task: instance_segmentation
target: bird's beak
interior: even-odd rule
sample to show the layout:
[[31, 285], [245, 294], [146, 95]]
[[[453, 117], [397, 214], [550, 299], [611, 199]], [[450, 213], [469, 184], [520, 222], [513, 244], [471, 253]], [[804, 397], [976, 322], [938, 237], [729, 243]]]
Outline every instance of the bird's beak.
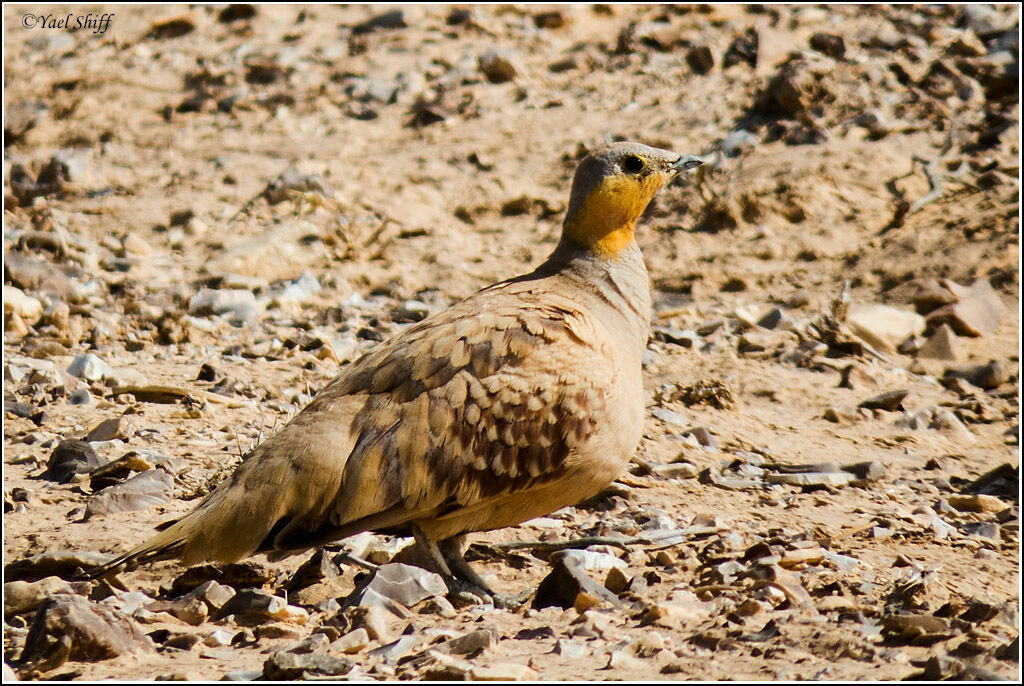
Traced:
[[678, 161], [671, 165], [671, 169], [678, 173], [690, 170], [704, 164], [704, 160], [699, 157], [691, 155], [682, 155]]

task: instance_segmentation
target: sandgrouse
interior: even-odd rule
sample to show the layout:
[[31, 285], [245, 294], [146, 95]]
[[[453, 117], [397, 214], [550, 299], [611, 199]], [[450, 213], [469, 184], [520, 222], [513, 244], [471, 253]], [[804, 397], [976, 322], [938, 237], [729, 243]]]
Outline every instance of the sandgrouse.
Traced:
[[679, 173], [702, 164], [701, 159], [629, 142], [607, 145], [584, 158], [575, 173], [561, 240], [547, 260], [530, 273], [494, 284], [401, 332], [346, 368], [280, 431], [252, 450], [234, 472], [192, 511], [134, 549], [87, 573], [91, 577], [177, 556], [185, 564], [234, 561], [261, 552], [276, 553], [303, 550], [367, 531], [412, 535], [453, 591], [495, 596], [462, 556], [463, 534], [513, 525], [589, 498], [614, 479], [629, 460], [641, 437], [644, 415], [641, 363], [649, 333], [650, 295], [648, 275], [634, 236], [634, 225], [656, 193]]

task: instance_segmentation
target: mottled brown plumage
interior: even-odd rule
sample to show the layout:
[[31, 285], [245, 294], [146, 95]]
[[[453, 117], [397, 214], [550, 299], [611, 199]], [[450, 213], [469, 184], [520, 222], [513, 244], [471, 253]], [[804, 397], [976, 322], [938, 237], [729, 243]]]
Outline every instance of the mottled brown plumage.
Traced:
[[633, 237], [633, 225], [656, 192], [676, 174], [701, 162], [631, 142], [606, 146], [584, 159], [576, 173], [562, 241], [546, 262], [532, 273], [490, 286], [404, 331], [350, 365], [283, 429], [249, 453], [235, 472], [191, 512], [134, 550], [93, 571], [93, 575], [173, 556], [187, 563], [236, 560], [261, 551], [297, 551], [367, 530], [415, 534], [451, 581], [456, 578], [476, 588], [483, 584], [459, 556], [457, 540], [465, 533], [513, 525], [590, 497], [614, 478], [627, 462], [641, 437], [644, 401], [640, 363], [648, 336], [650, 301], [647, 273]]

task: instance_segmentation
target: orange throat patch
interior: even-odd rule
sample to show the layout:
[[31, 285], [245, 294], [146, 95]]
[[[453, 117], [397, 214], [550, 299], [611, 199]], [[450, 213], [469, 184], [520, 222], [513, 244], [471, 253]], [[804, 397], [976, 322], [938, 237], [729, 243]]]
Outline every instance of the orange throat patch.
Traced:
[[650, 178], [644, 181], [620, 177], [608, 177], [588, 196], [576, 212], [566, 218], [563, 229], [564, 236], [602, 257], [614, 257], [634, 243], [634, 228], [637, 220], [647, 206], [654, 194], [661, 186], [660, 179]]

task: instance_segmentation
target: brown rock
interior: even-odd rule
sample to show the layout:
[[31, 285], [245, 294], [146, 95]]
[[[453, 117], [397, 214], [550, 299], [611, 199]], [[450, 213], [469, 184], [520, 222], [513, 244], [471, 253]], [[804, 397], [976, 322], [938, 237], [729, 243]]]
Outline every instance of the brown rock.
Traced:
[[71, 481], [75, 474], [88, 472], [100, 465], [102, 461], [89, 443], [85, 441], [67, 439], [60, 442], [51, 454], [49, 458], [46, 471], [42, 474], [43, 478], [62, 483]]
[[4, 584], [4, 618], [9, 618], [35, 609], [49, 596], [56, 593], [73, 593], [71, 586], [58, 576], [50, 576], [34, 582], [18, 581], [12, 581]]
[[934, 279], [924, 279], [914, 282], [918, 290], [910, 298], [919, 314], [925, 315], [941, 307], [957, 302], [957, 297], [951, 290]]
[[998, 329], [1005, 311], [1005, 307], [987, 279], [977, 279], [968, 289], [946, 279], [941, 282], [957, 297], [957, 302], [946, 305], [930, 313], [927, 318], [928, 328], [936, 328], [944, 324], [949, 325], [956, 334], [963, 336], [978, 337], [991, 335]]
[[1007, 504], [995, 496], [973, 494], [971, 495], [952, 495], [947, 497], [947, 502], [954, 508], [963, 512], [996, 513], [1003, 511], [1007, 508]]
[[866, 400], [860, 403], [858, 407], [870, 410], [876, 410], [895, 411], [901, 408], [903, 401], [910, 392], [907, 390], [898, 390], [884, 393]]
[[54, 669], [68, 660], [95, 661], [109, 659], [123, 655], [152, 652], [154, 647], [152, 642], [134, 621], [115, 610], [76, 596], [55, 596], [46, 600], [38, 609], [28, 633], [21, 657], [22, 661], [37, 670]]
[[450, 654], [470, 656], [476, 655], [490, 646], [495, 642], [495, 637], [493, 631], [486, 629], [472, 631], [439, 644], [436, 648], [437, 649]]
[[916, 313], [897, 309], [886, 305], [869, 304], [851, 306], [846, 319], [851, 331], [869, 344], [884, 352], [894, 352], [901, 342], [911, 336], [921, 334], [925, 329], [925, 319]]
[[1002, 363], [997, 360], [991, 360], [985, 365], [971, 365], [947, 369], [943, 374], [943, 379], [964, 379], [976, 387], [988, 390], [997, 388], [1008, 380], [1008, 376]]
[[686, 55], [686, 59], [687, 63], [694, 72], [701, 75], [709, 73], [713, 68], [715, 63], [714, 56], [709, 47], [701, 45], [693, 47]]
[[93, 428], [87, 435], [85, 440], [89, 442], [101, 442], [120, 438], [125, 439], [129, 438], [134, 432], [128, 420], [124, 417], [116, 417], [105, 420]]
[[513, 56], [506, 51], [490, 50], [479, 57], [478, 66], [489, 82], [497, 84], [511, 81], [518, 75], [518, 71], [513, 63]]
[[601, 601], [617, 606], [622, 605], [617, 597], [583, 571], [583, 566], [578, 560], [577, 551], [567, 550], [554, 553], [548, 558], [553, 570], [540, 583], [533, 601], [533, 608], [556, 606], [566, 609], [573, 606], [579, 594], [585, 592]]
[[368, 631], [364, 628], [358, 628], [339, 638], [331, 644], [331, 648], [345, 654], [356, 654], [364, 650], [369, 644], [371, 639]]
[[263, 669], [263, 680], [290, 680], [301, 679], [308, 675], [335, 676], [347, 674], [353, 667], [353, 663], [349, 660], [320, 652], [306, 654], [281, 651], [273, 654], [265, 661]]
[[917, 351], [917, 357], [942, 360], [955, 361], [961, 358], [957, 336], [949, 325], [943, 323], [930, 335]]
[[64, 579], [70, 579], [87, 570], [110, 561], [114, 556], [91, 551], [50, 551], [10, 562], [4, 568], [4, 581], [22, 580], [35, 581], [51, 576], [57, 576]]

